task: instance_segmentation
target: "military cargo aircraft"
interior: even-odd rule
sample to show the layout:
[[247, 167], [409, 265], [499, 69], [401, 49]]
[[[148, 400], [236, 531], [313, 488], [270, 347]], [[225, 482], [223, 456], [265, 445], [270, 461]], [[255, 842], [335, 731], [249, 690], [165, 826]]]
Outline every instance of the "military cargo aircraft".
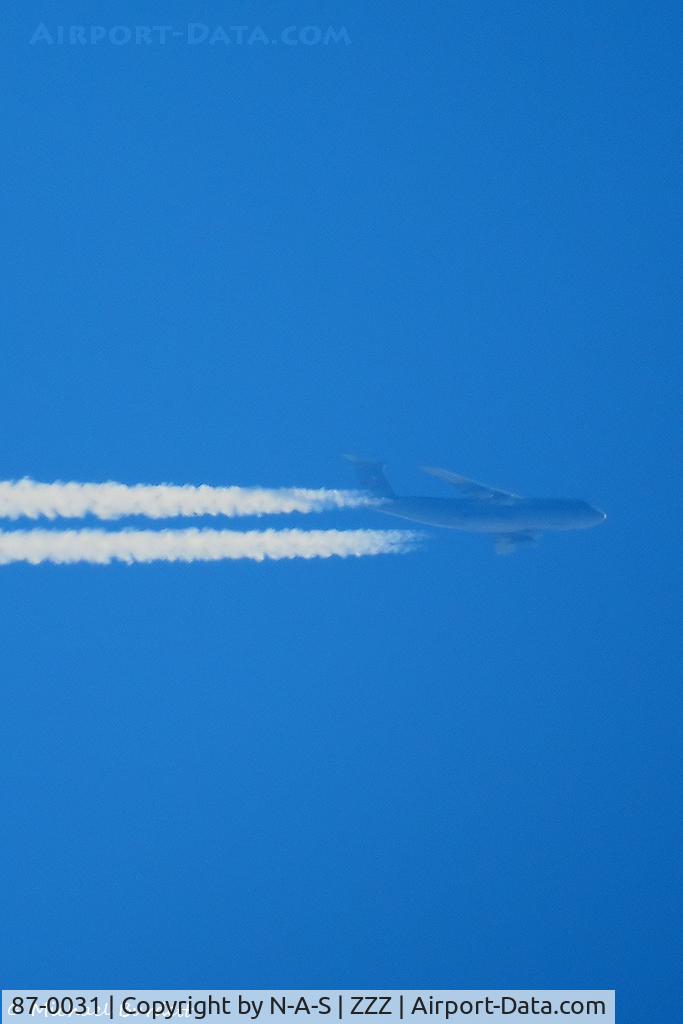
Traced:
[[433, 467], [420, 467], [422, 471], [455, 487], [457, 491], [456, 498], [440, 498], [424, 496], [397, 496], [385, 476], [383, 464], [348, 455], [347, 459], [354, 464], [360, 486], [377, 500], [376, 511], [425, 525], [495, 536], [497, 553], [509, 554], [521, 547], [536, 543], [541, 534], [548, 531], [564, 531], [591, 528], [605, 521], [607, 514], [584, 501], [562, 498], [527, 498], [482, 484], [447, 470]]

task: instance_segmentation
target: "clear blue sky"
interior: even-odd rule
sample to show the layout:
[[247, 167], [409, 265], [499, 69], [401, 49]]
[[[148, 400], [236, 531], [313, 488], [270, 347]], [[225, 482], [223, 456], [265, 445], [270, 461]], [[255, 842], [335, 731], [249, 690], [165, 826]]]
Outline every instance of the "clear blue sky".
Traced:
[[[539, 548], [504, 560], [479, 538], [435, 534], [425, 550], [407, 557], [265, 565], [4, 568], [0, 571], [3, 783], [1, 981], [9, 986], [472, 986], [617, 987], [623, 1020], [642, 1020], [646, 986], [659, 985], [648, 1020], [673, 1019], [678, 707], [675, 677], [680, 491], [674, 479], [674, 386], [681, 340], [673, 277], [680, 174], [674, 151], [679, 24], [674, 3], [403, 3], [356, 0], [207, 4], [122, 2], [95, 13], [92, 3], [26, 1], [5, 12], [3, 321], [0, 478], [341, 486], [353, 483], [339, 452], [357, 449], [384, 458], [397, 491], [442, 494], [415, 466], [435, 463], [521, 493], [585, 497], [610, 513], [604, 528], [544, 540]], [[264, 26], [274, 37], [289, 24], [346, 27], [350, 45], [28, 45], [39, 21], [48, 24]], [[315, 525], [381, 525], [368, 513], [346, 512]]]

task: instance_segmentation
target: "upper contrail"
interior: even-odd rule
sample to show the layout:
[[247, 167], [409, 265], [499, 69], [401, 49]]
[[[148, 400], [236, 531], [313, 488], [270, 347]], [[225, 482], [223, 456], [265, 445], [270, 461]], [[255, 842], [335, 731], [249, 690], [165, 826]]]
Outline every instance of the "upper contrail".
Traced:
[[28, 479], [16, 481], [0, 481], [0, 517], [9, 519], [28, 518], [79, 518], [89, 515], [105, 520], [138, 515], [156, 519], [199, 516], [219, 516], [234, 517], [299, 512], [304, 513], [376, 504], [375, 500], [357, 492], [341, 490], [290, 488], [273, 489], [231, 486], [224, 487], [137, 484], [131, 486], [115, 482], [97, 483], [58, 482], [41, 483]]
[[61, 564], [83, 562], [106, 564], [116, 561], [128, 563], [161, 561], [188, 562], [248, 559], [257, 561], [302, 558], [352, 557], [405, 552], [415, 546], [417, 535], [410, 531], [396, 530], [297, 530], [235, 531], [192, 528], [180, 530], [128, 530], [113, 532], [102, 530], [47, 530], [41, 529], [0, 531], [0, 564], [24, 562], [36, 565], [45, 562]]

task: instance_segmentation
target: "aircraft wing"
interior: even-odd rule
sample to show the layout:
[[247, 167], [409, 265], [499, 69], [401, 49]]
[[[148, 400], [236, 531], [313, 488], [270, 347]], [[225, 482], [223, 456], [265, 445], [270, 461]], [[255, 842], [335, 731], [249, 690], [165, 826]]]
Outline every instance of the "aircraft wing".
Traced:
[[442, 468], [422, 466], [422, 471], [446, 482], [458, 488], [462, 496], [468, 498], [494, 501], [501, 504], [511, 504], [518, 500], [521, 496], [493, 488]]
[[499, 535], [496, 539], [496, 552], [501, 555], [509, 555], [516, 552], [520, 547], [534, 545], [538, 542], [539, 534], [531, 531], [521, 531], [517, 532]]

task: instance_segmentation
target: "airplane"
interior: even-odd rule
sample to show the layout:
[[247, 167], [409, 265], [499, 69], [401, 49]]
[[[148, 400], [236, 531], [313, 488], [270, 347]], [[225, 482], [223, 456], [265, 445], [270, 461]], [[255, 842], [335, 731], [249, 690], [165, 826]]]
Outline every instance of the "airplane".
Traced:
[[509, 554], [524, 546], [536, 543], [542, 533], [549, 531], [565, 531], [590, 528], [605, 522], [607, 514], [584, 501], [560, 498], [529, 498], [494, 488], [441, 468], [422, 466], [422, 471], [455, 487], [458, 495], [455, 499], [420, 496], [397, 496], [385, 476], [383, 463], [365, 460], [353, 455], [345, 455], [354, 464], [360, 487], [377, 500], [376, 511], [429, 526], [443, 527], [471, 533], [495, 535], [497, 554]]

